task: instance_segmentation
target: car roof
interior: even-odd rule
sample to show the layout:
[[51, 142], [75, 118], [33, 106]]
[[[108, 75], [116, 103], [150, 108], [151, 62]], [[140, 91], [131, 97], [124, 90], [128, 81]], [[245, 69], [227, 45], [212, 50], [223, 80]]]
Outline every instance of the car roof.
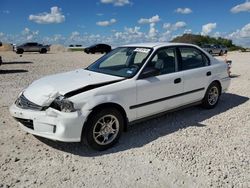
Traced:
[[155, 42], [153, 43], [141, 43], [131, 44], [120, 46], [123, 47], [138, 47], [153, 48], [157, 49], [157, 48], [169, 46], [184, 46], [182, 45], [189, 46], [197, 46], [192, 44], [186, 43], [180, 43], [164, 42]]

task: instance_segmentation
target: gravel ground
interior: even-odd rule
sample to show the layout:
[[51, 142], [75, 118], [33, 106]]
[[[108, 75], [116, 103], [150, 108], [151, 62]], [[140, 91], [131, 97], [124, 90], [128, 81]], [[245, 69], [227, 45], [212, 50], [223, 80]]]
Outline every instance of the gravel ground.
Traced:
[[245, 188], [250, 187], [250, 89], [250, 53], [230, 53], [227, 58], [233, 60], [233, 78], [228, 92], [222, 95], [220, 102], [214, 110], [205, 110], [199, 107], [192, 107], [132, 126], [125, 132], [116, 146], [104, 152], [97, 152], [84, 147], [77, 143], [62, 143], [35, 137], [22, 131], [8, 112], [8, 108], [14, 101], [21, 90], [26, 87], [34, 80], [49, 74], [71, 70], [86, 66], [101, 55], [87, 55], [81, 52], [73, 52], [41, 54], [29, 53], [19, 56], [12, 52], [0, 52], [4, 62], [0, 68], [0, 175], [0, 187], [107, 187], [184, 187], [241, 187]]

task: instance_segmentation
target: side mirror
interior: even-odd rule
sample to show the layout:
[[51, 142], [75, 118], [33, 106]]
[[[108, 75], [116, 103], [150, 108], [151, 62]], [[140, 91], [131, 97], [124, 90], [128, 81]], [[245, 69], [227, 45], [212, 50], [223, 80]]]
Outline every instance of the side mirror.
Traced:
[[159, 70], [155, 68], [149, 67], [151, 68], [145, 68], [139, 77], [141, 79], [142, 79], [158, 75], [159, 74]]

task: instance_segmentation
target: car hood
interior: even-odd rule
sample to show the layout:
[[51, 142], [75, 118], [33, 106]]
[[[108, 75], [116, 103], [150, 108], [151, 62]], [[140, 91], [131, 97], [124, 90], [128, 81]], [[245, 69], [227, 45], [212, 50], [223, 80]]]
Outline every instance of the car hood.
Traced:
[[97, 84], [101, 86], [111, 82], [116, 81], [122, 80], [122, 78], [120, 77], [99, 73], [86, 70], [82, 69], [78, 69], [78, 70], [47, 76], [33, 82], [29, 87], [25, 89], [23, 93], [26, 98], [37, 105], [44, 106], [50, 105], [53, 100], [60, 95], [64, 95], [70, 93], [75, 92], [80, 91], [88, 86], [92, 86]]

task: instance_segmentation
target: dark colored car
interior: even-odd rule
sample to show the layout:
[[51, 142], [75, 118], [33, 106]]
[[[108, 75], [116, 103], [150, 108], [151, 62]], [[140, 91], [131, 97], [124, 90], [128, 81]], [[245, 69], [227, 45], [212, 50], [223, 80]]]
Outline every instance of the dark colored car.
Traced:
[[33, 52], [46, 53], [48, 53], [46, 52], [50, 50], [50, 46], [48, 45], [44, 45], [34, 42], [28, 42], [16, 47], [16, 53], [18, 54], [22, 54], [24, 52]]
[[[0, 66], [2, 63], [2, 59], [0, 55]], [[2, 42], [0, 42], [0, 46], [2, 46]]]
[[102, 53], [107, 53], [111, 51], [111, 46], [106, 44], [96, 44], [91, 46], [90, 46], [84, 49], [84, 52], [88, 54], [91, 53], [93, 54], [97, 52]]

